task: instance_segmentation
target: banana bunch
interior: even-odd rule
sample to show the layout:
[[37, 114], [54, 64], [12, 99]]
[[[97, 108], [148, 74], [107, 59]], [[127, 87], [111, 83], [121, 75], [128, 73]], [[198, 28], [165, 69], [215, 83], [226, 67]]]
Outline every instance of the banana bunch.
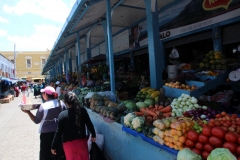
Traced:
[[153, 100], [156, 96], [157, 98], [160, 94], [160, 91], [155, 91], [152, 93], [151, 94], [150, 96]]
[[97, 73], [98, 71], [97, 67], [93, 66], [91, 70], [91, 73]]
[[146, 88], [142, 88], [140, 91], [140, 92], [144, 92], [148, 90], [149, 89], [151, 88], [149, 87], [144, 87]]
[[97, 69], [98, 71], [98, 73], [103, 74], [107, 72], [107, 66], [105, 65], [100, 65], [102, 64], [98, 65]]

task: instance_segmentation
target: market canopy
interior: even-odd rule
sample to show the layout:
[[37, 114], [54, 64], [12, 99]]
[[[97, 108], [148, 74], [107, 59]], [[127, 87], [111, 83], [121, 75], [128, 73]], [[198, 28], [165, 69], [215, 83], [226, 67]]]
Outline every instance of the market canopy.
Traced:
[[[91, 50], [103, 43], [105, 40], [102, 22], [106, 19], [106, 1], [98, 0], [77, 0], [72, 9], [53, 47], [50, 55], [43, 69], [42, 74], [44, 74], [51, 69], [56, 63], [60, 59], [64, 56], [66, 50], [76, 47], [75, 45], [77, 41], [77, 34], [79, 35], [80, 41], [80, 50], [83, 54], [86, 50], [85, 36], [91, 31], [90, 37], [91, 41]], [[111, 0], [112, 16], [112, 35], [113, 37], [125, 31], [128, 35], [128, 29], [145, 20], [146, 20], [146, 9], [144, 0], [137, 0], [139, 1], [131, 0]], [[163, 1], [161, 0], [157, 0], [159, 10], [168, 4], [176, 2], [173, 0], [167, 0]], [[126, 53], [130, 51], [129, 44], [126, 44]], [[118, 50], [113, 52], [120, 52], [121, 48], [118, 48]], [[106, 52], [106, 48], [102, 52]], [[116, 49], [116, 47], [113, 48]]]
[[107, 60], [106, 59], [106, 55], [105, 54], [102, 54], [95, 56], [81, 64], [90, 64], [97, 63], [103, 61]]

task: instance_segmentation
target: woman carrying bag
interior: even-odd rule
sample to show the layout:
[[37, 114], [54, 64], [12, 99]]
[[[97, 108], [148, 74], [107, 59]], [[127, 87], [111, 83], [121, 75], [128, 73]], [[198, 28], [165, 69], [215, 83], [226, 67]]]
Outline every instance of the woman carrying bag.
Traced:
[[66, 109], [66, 108], [65, 104], [61, 101], [57, 100], [58, 95], [56, 93], [54, 88], [50, 86], [48, 86], [43, 89], [41, 89], [41, 91], [43, 98], [46, 102], [43, 103], [39, 108], [35, 116], [28, 110], [21, 110], [26, 113], [27, 113], [32, 121], [37, 124], [41, 123], [40, 124], [39, 133], [40, 131], [40, 154], [39, 159], [42, 160], [51, 160], [55, 159], [56, 160], [60, 160], [64, 159], [64, 155], [61, 151], [62, 143], [58, 143], [56, 147], [59, 153], [57, 156], [53, 156], [51, 152], [51, 144], [54, 137], [55, 132], [57, 128], [58, 120], [58, 116], [62, 111]]
[[58, 125], [52, 144], [52, 148], [51, 150], [54, 155], [58, 154], [58, 153], [56, 149], [59, 142], [63, 141], [63, 146], [66, 157], [67, 160], [89, 160], [88, 146], [87, 143], [88, 138], [86, 134], [86, 130], [85, 125], [88, 129], [92, 135], [91, 141], [95, 143], [96, 137], [95, 139], [96, 135], [93, 125], [87, 112], [85, 108], [81, 106], [75, 94], [75, 93], [70, 91], [70, 92], [65, 93], [64, 97], [64, 101], [68, 107], [68, 109], [59, 114], [58, 120]]

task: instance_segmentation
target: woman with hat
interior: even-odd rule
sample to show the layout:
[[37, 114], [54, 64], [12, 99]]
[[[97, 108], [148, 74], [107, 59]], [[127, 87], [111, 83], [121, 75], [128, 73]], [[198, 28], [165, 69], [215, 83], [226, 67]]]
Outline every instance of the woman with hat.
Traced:
[[[53, 155], [51, 153], [51, 143], [53, 139], [58, 123], [58, 116], [62, 111], [66, 109], [65, 105], [62, 101], [58, 100], [57, 101], [58, 96], [54, 88], [50, 86], [46, 87], [40, 91], [45, 101], [43, 104], [41, 104], [35, 116], [28, 110], [21, 110], [26, 113], [27, 113], [30, 118], [34, 123], [38, 124], [40, 123], [39, 131], [40, 135], [40, 160], [51, 160], [53, 159]], [[62, 159], [61, 148], [61, 143], [57, 145], [57, 149], [59, 153], [60, 154], [56, 155], [55, 159]]]

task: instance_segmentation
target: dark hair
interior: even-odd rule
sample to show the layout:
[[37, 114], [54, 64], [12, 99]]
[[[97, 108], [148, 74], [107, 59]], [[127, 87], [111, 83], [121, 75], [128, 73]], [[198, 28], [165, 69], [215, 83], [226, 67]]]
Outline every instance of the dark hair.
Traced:
[[75, 122], [78, 127], [80, 127], [81, 117], [81, 107], [82, 107], [79, 102], [74, 92], [68, 91], [70, 92], [66, 92], [64, 96], [64, 102], [70, 105], [72, 105], [73, 109], [75, 110], [76, 122]]
[[58, 93], [56, 92], [55, 91], [52, 95], [45, 93], [48, 97], [48, 99], [57, 99], [58, 97]]

